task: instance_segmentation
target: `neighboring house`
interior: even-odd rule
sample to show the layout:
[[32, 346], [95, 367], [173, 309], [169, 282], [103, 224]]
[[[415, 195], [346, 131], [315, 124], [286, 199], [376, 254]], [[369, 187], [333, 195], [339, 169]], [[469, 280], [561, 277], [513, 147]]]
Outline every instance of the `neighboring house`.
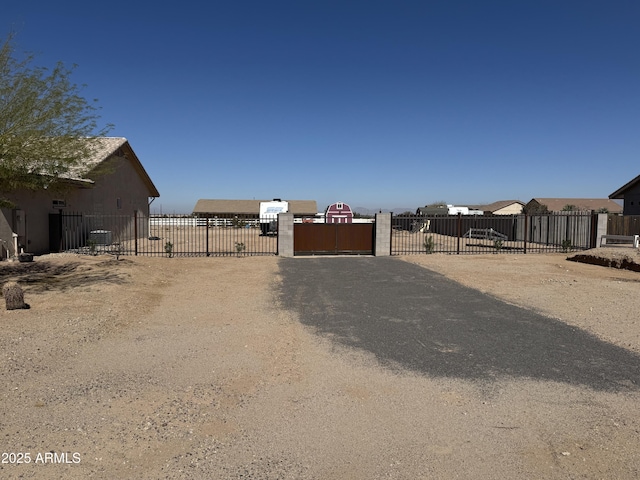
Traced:
[[623, 200], [624, 203], [623, 208], [623, 215], [640, 215], [640, 175], [629, 182], [614, 192], [609, 197], [609, 199], [614, 199]]
[[343, 202], [337, 202], [328, 206], [325, 212], [325, 223], [353, 223], [353, 212], [350, 206]]
[[[104, 137], [96, 139], [93, 154], [61, 180], [61, 189], [33, 191], [23, 190], [2, 194], [16, 206], [12, 209], [4, 208], [0, 210], [0, 237], [3, 248], [7, 248], [9, 255], [17, 255], [23, 248], [25, 252], [39, 254], [58, 251], [62, 237], [61, 214], [67, 212], [76, 214], [104, 216], [109, 215], [132, 215], [136, 211], [138, 216], [149, 218], [149, 203], [160, 194], [125, 137]], [[14, 251], [17, 244], [18, 252]]]
[[517, 200], [503, 200], [501, 201], [497, 201], [487, 205], [477, 207], [477, 209], [482, 210], [485, 214], [502, 215], [516, 215], [521, 214], [525, 205], [523, 201]]
[[589, 212], [591, 211], [600, 212], [605, 210], [609, 213], [622, 213], [622, 207], [616, 202], [610, 199], [594, 198], [534, 198], [525, 205], [524, 210], [527, 212], [537, 211], [545, 205], [549, 212], [558, 212], [565, 211], [570, 206], [575, 211]]
[[416, 215], [428, 216], [433, 215], [448, 215], [449, 211], [448, 206], [442, 205], [437, 206], [431, 206], [419, 207], [416, 211]]
[[[263, 202], [269, 202], [273, 200], [236, 200], [214, 199], [201, 199], [197, 201], [192, 213], [199, 217], [206, 217], [211, 218], [215, 217], [222, 218], [232, 218], [235, 216], [250, 216], [258, 218], [260, 213], [260, 204]], [[317, 204], [315, 200], [288, 200], [288, 213], [292, 213], [295, 215], [304, 215], [315, 216], [317, 212]]]

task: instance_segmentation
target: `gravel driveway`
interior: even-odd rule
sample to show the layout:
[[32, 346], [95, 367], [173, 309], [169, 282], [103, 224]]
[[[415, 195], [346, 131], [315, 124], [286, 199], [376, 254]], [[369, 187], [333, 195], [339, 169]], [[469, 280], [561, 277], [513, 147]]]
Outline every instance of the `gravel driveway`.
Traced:
[[433, 377], [448, 377], [479, 381], [487, 381], [501, 377], [509, 377], [561, 382], [609, 391], [636, 389], [640, 388], [640, 358], [629, 351], [602, 341], [584, 331], [561, 322], [509, 304], [461, 285], [429, 270], [392, 258], [344, 258], [285, 259], [280, 263], [283, 278], [281, 294], [283, 303], [290, 309], [297, 310], [302, 322], [343, 345], [371, 352], [384, 365], [408, 369]]
[[640, 475], [640, 393], [638, 389], [638, 274], [569, 262], [562, 256], [487, 255], [462, 258], [432, 255], [397, 258], [125, 258], [53, 255], [28, 264], [0, 264], [0, 278], [19, 280], [31, 309], [1, 312], [0, 346], [0, 435], [3, 455], [0, 467], [1, 479], [155, 479], [353, 480], [480, 479], [637, 479]]

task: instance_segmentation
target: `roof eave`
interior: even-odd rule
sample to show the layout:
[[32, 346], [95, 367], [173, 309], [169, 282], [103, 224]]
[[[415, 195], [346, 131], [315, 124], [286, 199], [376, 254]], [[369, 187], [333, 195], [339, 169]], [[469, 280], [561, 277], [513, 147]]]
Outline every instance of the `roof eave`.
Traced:
[[636, 184], [640, 182], [640, 175], [639, 175], [633, 179], [629, 182], [611, 194], [608, 198], [611, 199], [624, 199], [624, 195], [625, 191], [636, 185]]

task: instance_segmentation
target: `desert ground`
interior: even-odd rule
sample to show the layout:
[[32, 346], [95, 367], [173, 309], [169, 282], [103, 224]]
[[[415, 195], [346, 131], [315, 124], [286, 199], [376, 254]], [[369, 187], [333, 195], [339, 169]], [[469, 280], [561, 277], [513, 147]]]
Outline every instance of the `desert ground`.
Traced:
[[[1, 445], [0, 478], [211, 479], [525, 479], [634, 479], [640, 477], [640, 385], [611, 393], [558, 383], [509, 378], [482, 385], [458, 379], [432, 378], [382, 367], [370, 354], [338, 346], [303, 325], [295, 313], [284, 309], [278, 299], [278, 256], [204, 258], [120, 257], [59, 254], [36, 257], [33, 263], [0, 262], [0, 281], [17, 280], [31, 309], [0, 311]], [[440, 273], [464, 285], [579, 328], [640, 356], [640, 272], [566, 260], [574, 254], [526, 254], [446, 255], [436, 254], [398, 257]], [[638, 253], [628, 247], [593, 250], [591, 257], [613, 263], [639, 264]]]

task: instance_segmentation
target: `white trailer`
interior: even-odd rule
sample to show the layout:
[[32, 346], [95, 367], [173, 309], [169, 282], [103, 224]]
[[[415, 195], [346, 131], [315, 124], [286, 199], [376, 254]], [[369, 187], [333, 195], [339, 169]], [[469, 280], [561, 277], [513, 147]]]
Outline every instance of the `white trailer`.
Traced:
[[260, 226], [262, 235], [277, 234], [277, 222], [278, 214], [283, 213], [287, 213], [289, 208], [288, 202], [280, 199], [274, 199], [273, 201], [261, 202], [259, 211], [260, 217]]

